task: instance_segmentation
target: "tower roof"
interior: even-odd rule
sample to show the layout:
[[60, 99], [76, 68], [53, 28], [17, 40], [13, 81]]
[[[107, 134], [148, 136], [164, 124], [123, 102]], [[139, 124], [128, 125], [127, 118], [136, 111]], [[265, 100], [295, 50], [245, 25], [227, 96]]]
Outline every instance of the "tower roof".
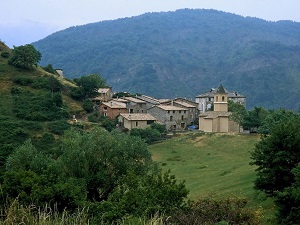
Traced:
[[216, 92], [216, 94], [226, 94], [226, 92], [223, 86], [222, 87], [221, 83]]

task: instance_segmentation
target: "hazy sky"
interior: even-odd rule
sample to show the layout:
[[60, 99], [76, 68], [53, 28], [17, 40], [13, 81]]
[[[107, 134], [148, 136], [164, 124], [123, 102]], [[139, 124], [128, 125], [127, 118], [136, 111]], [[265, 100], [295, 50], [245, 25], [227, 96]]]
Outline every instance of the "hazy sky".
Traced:
[[300, 22], [300, 0], [105, 0], [10, 0], [0, 0], [1, 11], [0, 16], [0, 40], [4, 42], [11, 47], [14, 45], [18, 46], [39, 40], [54, 32], [73, 26], [101, 21], [134, 16], [149, 12], [173, 11], [184, 8], [214, 9], [234, 13], [240, 15], [260, 18], [271, 21], [286, 20], [291, 20]]

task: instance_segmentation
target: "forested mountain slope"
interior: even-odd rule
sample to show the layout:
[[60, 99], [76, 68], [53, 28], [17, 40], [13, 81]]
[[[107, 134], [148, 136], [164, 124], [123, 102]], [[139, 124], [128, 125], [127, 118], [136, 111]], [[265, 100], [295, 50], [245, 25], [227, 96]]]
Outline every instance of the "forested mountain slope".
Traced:
[[299, 109], [300, 101], [297, 100], [300, 95], [300, 23], [288, 21], [270, 22], [255, 18], [245, 17], [213, 10], [196, 10], [185, 9], [172, 12], [148, 13], [140, 16], [96, 23], [73, 27], [53, 34], [33, 44], [43, 55], [41, 65], [52, 63], [54, 67], [63, 69], [66, 76], [72, 78], [95, 73], [101, 74], [106, 80], [109, 85], [113, 86], [114, 91], [121, 91], [138, 92], [160, 98], [169, 98], [177, 96], [193, 98], [197, 95], [219, 85], [220, 81], [229, 90], [237, 91], [247, 96], [247, 107], [260, 106], [271, 108], [285, 107], [289, 109]]

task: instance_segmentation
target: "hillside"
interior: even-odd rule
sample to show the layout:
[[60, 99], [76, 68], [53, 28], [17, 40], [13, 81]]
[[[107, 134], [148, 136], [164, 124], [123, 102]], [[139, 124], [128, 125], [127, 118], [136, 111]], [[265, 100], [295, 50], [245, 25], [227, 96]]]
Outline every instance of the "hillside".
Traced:
[[55, 144], [57, 137], [70, 127], [68, 121], [72, 115], [83, 111], [81, 103], [76, 101], [69, 97], [68, 91], [73, 84], [55, 74], [48, 73], [40, 67], [35, 67], [32, 69], [22, 69], [16, 68], [8, 64], [8, 60], [9, 56], [5, 56], [4, 52], [11, 54], [11, 50], [0, 41], [0, 129], [0, 174], [2, 173], [5, 160], [10, 153], [18, 146], [22, 144], [26, 140], [30, 138], [37, 148], [44, 150], [46, 145], [50, 149]]
[[177, 96], [192, 98], [199, 94], [207, 91], [211, 88], [218, 86], [220, 82], [229, 90], [235, 90], [247, 97], [247, 106], [250, 110], [254, 106], [262, 106], [268, 108], [284, 107], [290, 109], [299, 109], [300, 103], [297, 98], [300, 94], [300, 23], [288, 21], [270, 22], [255, 18], [245, 17], [213, 10], [195, 10], [186, 9], [173, 12], [149, 13], [140, 16], [110, 21], [106, 21], [74, 27], [55, 33], [33, 44], [43, 54], [42, 65], [51, 63], [57, 68], [63, 68], [66, 76], [72, 78], [95, 73], [101, 74], [115, 91], [121, 91], [138, 92], [160, 98], [171, 98]]

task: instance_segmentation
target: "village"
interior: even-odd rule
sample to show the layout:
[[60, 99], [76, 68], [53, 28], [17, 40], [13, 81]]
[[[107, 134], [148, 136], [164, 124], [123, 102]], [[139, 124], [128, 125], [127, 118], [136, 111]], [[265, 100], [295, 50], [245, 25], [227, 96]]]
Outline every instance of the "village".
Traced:
[[246, 106], [246, 97], [235, 91], [227, 91], [221, 84], [217, 89], [212, 88], [207, 92], [196, 96], [194, 101], [186, 98], [164, 99], [158, 99], [144, 95], [138, 95], [127, 97], [121, 97], [113, 98], [114, 94], [111, 87], [101, 88], [98, 90], [99, 96], [93, 99], [93, 102], [97, 105], [96, 109], [100, 115], [109, 119], [118, 121], [118, 126], [130, 130], [134, 128], [143, 129], [147, 128], [153, 123], [157, 123], [166, 126], [166, 129], [170, 131], [181, 131], [189, 129], [191, 130], [198, 129], [205, 132], [220, 132], [224, 133], [233, 132], [241, 132], [242, 130], [239, 124], [236, 123], [230, 119], [231, 112], [228, 112], [228, 100], [241, 104]]

